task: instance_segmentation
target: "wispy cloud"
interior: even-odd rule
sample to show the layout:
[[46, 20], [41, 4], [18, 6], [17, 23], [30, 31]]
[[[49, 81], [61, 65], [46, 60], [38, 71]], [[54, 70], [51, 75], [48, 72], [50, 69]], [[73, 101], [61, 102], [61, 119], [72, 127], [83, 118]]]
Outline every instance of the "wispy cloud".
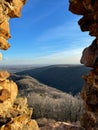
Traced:
[[44, 45], [47, 49], [47, 42], [48, 44], [48, 49], [50, 45], [51, 46], [54, 46], [52, 45], [58, 46], [62, 45], [66, 47], [64, 48], [68, 47], [72, 47], [70, 48], [81, 46], [83, 47], [84, 45], [84, 47], [90, 44], [92, 43], [90, 42], [92, 42], [94, 38], [89, 36], [88, 33], [84, 33], [84, 35], [79, 28], [79, 26], [72, 21], [73, 22], [66, 23], [62, 25], [57, 26], [53, 28], [51, 28], [44, 32], [37, 38], [36, 43], [43, 44], [44, 44]]
[[38, 57], [33, 56], [26, 58], [21, 59], [21, 57], [19, 58], [10, 59], [4, 60], [0, 63], [3, 64], [13, 64], [11, 65], [16, 64], [28, 64], [26, 63], [31, 64], [60, 64], [58, 63], [63, 64], [79, 64], [80, 62], [80, 60], [82, 53], [83, 48], [78, 48], [76, 49], [64, 50], [57, 52], [53, 51], [55, 52], [49, 53], [51, 54], [36, 56]]
[[[75, 17], [71, 16], [71, 12], [70, 15], [67, 10], [68, 10], [68, 2], [65, 0], [29, 0], [27, 4], [24, 8], [25, 8], [24, 13], [24, 18], [26, 21], [19, 22], [20, 26], [17, 24], [14, 25], [17, 26], [22, 27], [23, 31], [21, 34], [26, 34], [24, 35], [23, 36], [23, 40], [20, 36], [19, 28], [17, 31], [17, 35], [19, 35], [19, 42], [18, 40], [14, 42], [16, 45], [17, 49], [15, 47], [13, 50], [6, 54], [9, 59], [7, 61], [3, 60], [4, 63], [15, 64], [16, 63], [23, 63], [21, 64], [30, 63], [40, 64], [42, 63], [46, 64], [47, 63], [53, 64], [58, 63], [79, 63], [79, 62], [83, 48], [87, 46], [92, 43], [93, 38], [89, 37], [88, 33], [82, 33], [77, 23], [79, 17]], [[65, 7], [65, 17], [63, 18], [64, 13], [59, 12], [64, 10]], [[27, 26], [28, 31], [24, 31], [24, 30]], [[54, 20], [53, 26], [52, 24], [52, 20]], [[20, 43], [20, 46], [16, 44], [16, 43]], [[21, 48], [23, 49], [20, 51], [18, 50]], [[15, 35], [16, 31], [16, 30], [14, 32]], [[33, 33], [32, 29], [33, 30], [35, 31]], [[62, 18], [62, 20], [60, 19], [58, 18]], [[19, 52], [18, 54], [15, 53]], [[24, 46], [27, 45], [27, 47]]]
[[46, 31], [38, 37], [38, 41], [40, 42], [44, 42], [45, 40], [45, 42], [50, 41], [57, 39], [61, 38], [59, 39], [66, 37], [66, 30], [65, 32], [66, 25], [64, 24], [65, 25], [61, 25], [54, 28], [51, 28]]
[[44, 42], [51, 41], [56, 39], [60, 39], [60, 41], [62, 37], [64, 39], [71, 38], [81, 36], [81, 31], [79, 30], [79, 26], [78, 25], [73, 22], [75, 21], [68, 22], [68, 24], [65, 20], [65, 23], [61, 25], [58, 25], [53, 28], [51, 28], [43, 32], [37, 39], [37, 41], [42, 42], [46, 41]]
[[[40, 21], [41, 20], [51, 15], [61, 8], [61, 7], [65, 5], [65, 1], [63, 0], [61, 3], [61, 1], [57, 4], [56, 4], [52, 2], [48, 2], [50, 3], [46, 2], [48, 4], [44, 5], [47, 6], [48, 9], [42, 12], [40, 12], [40, 9], [39, 12], [40, 14], [37, 16], [32, 20], [32, 24], [33, 24]], [[44, 8], [44, 7], [43, 6], [43, 8]]]
[[59, 53], [55, 52], [52, 54], [45, 56], [41, 56], [35, 59], [32, 60], [37, 64], [41, 63], [46, 64], [46, 63], [51, 64], [64, 63], [64, 64], [69, 63], [75, 63], [75, 64], [80, 62], [80, 56], [81, 58], [83, 48], [76, 48], [78, 49], [73, 49], [65, 51], [57, 52]]
[[32, 11], [32, 9], [36, 8], [37, 4], [41, 1], [39, 0], [35, 0], [31, 1], [33, 0], [28, 0], [26, 3], [26, 4], [22, 10], [23, 13], [25, 14], [27, 12], [29, 11], [27, 10]]

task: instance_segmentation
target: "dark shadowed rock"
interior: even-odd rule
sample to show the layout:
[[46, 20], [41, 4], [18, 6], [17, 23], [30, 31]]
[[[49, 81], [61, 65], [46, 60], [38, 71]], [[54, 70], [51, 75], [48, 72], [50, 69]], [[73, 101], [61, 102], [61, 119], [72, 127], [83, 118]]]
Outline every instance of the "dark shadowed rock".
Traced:
[[[89, 33], [91, 36], [95, 36], [96, 38], [89, 47], [85, 48], [83, 52], [82, 58], [81, 59], [81, 63], [87, 66], [94, 68], [94, 69], [90, 71], [87, 75], [83, 76], [84, 80], [85, 80], [85, 84], [84, 86], [81, 94], [85, 104], [86, 109], [86, 113], [84, 114], [82, 119], [81, 122], [82, 126], [87, 130], [97, 130], [98, 128], [98, 0], [81, 0], [83, 1], [77, 0], [70, 0], [70, 4], [69, 9], [74, 13], [78, 14], [82, 14], [84, 16], [79, 20], [78, 24], [79, 24], [82, 31], [89, 31]], [[77, 7], [77, 11], [76, 9]]]

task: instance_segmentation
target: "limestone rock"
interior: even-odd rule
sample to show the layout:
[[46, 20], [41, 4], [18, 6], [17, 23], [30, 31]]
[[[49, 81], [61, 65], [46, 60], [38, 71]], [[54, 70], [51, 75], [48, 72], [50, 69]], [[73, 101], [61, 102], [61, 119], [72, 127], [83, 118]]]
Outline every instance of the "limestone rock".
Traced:
[[[98, 126], [97, 127], [98, 121], [98, 67], [95, 67], [94, 69], [90, 71], [87, 75], [83, 76], [84, 80], [85, 80], [85, 84], [82, 90], [81, 95], [84, 101], [85, 105], [87, 111], [86, 112], [83, 116], [81, 122], [82, 126], [87, 130], [97, 130]], [[87, 124], [84, 122], [88, 121], [88, 123]]]
[[0, 102], [0, 117], [5, 117], [6, 115], [6, 114], [11, 107], [12, 109], [12, 104], [10, 100], [11, 99], [8, 99], [3, 102]]
[[5, 50], [7, 50], [10, 46], [8, 42], [6, 41], [12, 36], [10, 36], [9, 21], [10, 18], [19, 17], [20, 17], [20, 13], [23, 6], [26, 2], [26, 0], [1, 0], [0, 3], [0, 49]]
[[8, 80], [7, 80], [0, 82], [0, 85], [1, 89], [5, 89], [8, 90], [11, 95], [10, 94], [10, 99], [12, 103], [14, 102], [18, 93], [18, 89], [16, 83], [12, 81]]
[[20, 13], [23, 5], [25, 4], [26, 0], [12, 0], [10, 4], [9, 2], [9, 6], [8, 15], [10, 18], [19, 17], [20, 17], [21, 14]]
[[4, 113], [0, 116], [1, 117], [0, 119], [0, 123], [1, 125], [0, 130], [39, 130], [39, 128], [36, 121], [31, 119], [32, 114], [32, 110], [33, 109], [29, 108], [28, 109], [27, 100], [26, 98], [17, 98], [15, 102], [12, 107], [11, 107]]
[[[19, 97], [21, 98], [17, 98], [15, 102], [14, 101], [13, 110], [11, 109], [9, 113], [14, 113], [13, 114], [13, 118], [15, 113], [15, 115], [18, 114], [16, 115], [24, 114], [28, 117], [30, 118], [32, 116], [33, 110], [30, 108], [28, 108], [27, 99], [28, 98], [23, 98]], [[13, 112], [11, 112], [11, 111], [12, 111]]]
[[4, 3], [5, 2], [1, 0], [0, 3], [0, 24], [1, 24], [6, 20], [7, 16], [6, 17], [7, 12], [7, 8], [5, 8]]
[[94, 70], [91, 70], [88, 75], [83, 76], [83, 77], [85, 80], [85, 84], [81, 94], [84, 101], [85, 101], [87, 108], [88, 109], [93, 112], [98, 112], [98, 106], [97, 108], [98, 100], [98, 72]]
[[[69, 0], [70, 3], [69, 10], [74, 13], [80, 15], [82, 15], [86, 13], [86, 9], [84, 7], [82, 1], [84, 0]], [[78, 1], [79, 1], [79, 2], [78, 3]]]
[[82, 31], [87, 31], [91, 32], [89, 34], [92, 36], [96, 36], [97, 38], [98, 34], [98, 28], [97, 30], [98, 25], [98, 21], [97, 23], [98, 19], [98, 1], [96, 0], [70, 0], [70, 4], [69, 9], [71, 12], [79, 15], [83, 15], [83, 17], [79, 20], [79, 24], [81, 28]]
[[83, 52], [83, 54], [80, 61], [83, 64], [88, 67], [92, 67], [93, 69], [87, 75], [83, 76], [85, 82], [81, 95], [84, 101], [85, 106], [86, 108], [86, 112], [83, 116], [82, 120], [81, 121], [82, 126], [87, 130], [98, 130], [98, 0], [70, 0], [70, 3], [69, 10], [76, 14], [83, 15], [83, 16], [78, 22], [82, 31], [89, 31], [89, 33], [91, 36], [95, 36], [96, 38], [89, 47], [85, 48]]
[[98, 46], [97, 39], [95, 39], [90, 46], [84, 49], [80, 62], [86, 66], [90, 67], [94, 67], [97, 66], [98, 62]]
[[6, 41], [7, 40], [3, 38], [5, 37], [0, 37], [0, 49], [6, 50], [10, 47], [9, 43]]
[[54, 123], [50, 123], [40, 128], [40, 130], [86, 130], [84, 128], [77, 126], [67, 123], [63, 122], [56, 122]]
[[7, 79], [8, 77], [9, 79], [10, 74], [6, 71], [0, 71], [0, 81], [3, 81]]
[[24, 115], [22, 115], [17, 117], [16, 117], [11, 120], [10, 122], [5, 125], [2, 126], [0, 130], [39, 130], [38, 126], [35, 120], [27, 119], [28, 118]]
[[5, 101], [9, 98], [10, 98], [10, 94], [11, 95], [9, 91], [6, 89], [1, 89], [0, 92], [0, 102], [4, 102]]
[[0, 71], [0, 116], [3, 116], [1, 115], [5, 116], [9, 109], [13, 107], [12, 106], [14, 102], [16, 99], [16, 97], [18, 93], [18, 89], [16, 83], [14, 83], [14, 82], [7, 79], [10, 75], [7, 71]]
[[[98, 23], [94, 22], [94, 23], [90, 25], [89, 29], [90, 33], [88, 33], [92, 36], [97, 36], [98, 38]], [[97, 16], [98, 16], [98, 15], [97, 14]]]
[[[31, 119], [32, 113], [33, 112], [31, 108], [28, 108], [27, 101], [27, 99], [25, 98], [16, 98], [18, 94], [18, 88], [15, 82], [11, 81], [12, 80], [6, 79], [11, 75], [6, 71], [0, 71], [0, 130], [39, 130], [39, 128], [36, 121]], [[5, 50], [7, 50], [10, 46], [8, 42], [6, 41], [11, 37], [10, 34], [9, 23], [9, 19], [15, 17], [20, 17], [20, 13], [22, 8], [26, 1], [27, 0], [0, 0], [0, 49]], [[2, 57], [2, 56], [0, 53], [0, 61]]]
[[7, 18], [3, 23], [0, 24], [0, 36], [1, 34], [3, 38], [8, 39], [11, 37], [10, 34], [9, 23]]
[[85, 112], [81, 119], [81, 123], [83, 127], [87, 130], [96, 130], [95, 126], [96, 124], [96, 119], [93, 113], [88, 111], [86, 114]]
[[92, 14], [87, 15], [87, 14], [83, 16], [78, 22], [78, 24], [79, 24], [82, 31], [89, 31], [90, 25], [94, 23], [93, 22], [94, 18]]

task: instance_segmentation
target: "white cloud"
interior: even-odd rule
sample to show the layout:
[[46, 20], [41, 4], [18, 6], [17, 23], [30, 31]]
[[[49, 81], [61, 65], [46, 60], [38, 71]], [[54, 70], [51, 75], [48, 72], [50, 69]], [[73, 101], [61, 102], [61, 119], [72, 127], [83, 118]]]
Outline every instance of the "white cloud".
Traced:
[[15, 58], [13, 59], [4, 60], [0, 63], [3, 64], [7, 64], [5, 65], [9, 64], [13, 65], [20, 64], [79, 64], [80, 62], [80, 60], [82, 53], [83, 48], [78, 48], [76, 49], [72, 49], [65, 51], [53, 52], [53, 53], [48, 55], [48, 53], [46, 56], [42, 56], [36, 57], [32, 56], [25, 59], [26, 58], [22, 59], [21, 58], [19, 59], [20, 58], [16, 59]]
[[65, 31], [66, 25], [65, 24], [63, 25], [61, 25], [54, 28], [51, 28], [46, 31], [38, 37], [38, 41], [42, 41], [40, 42], [44, 41], [47, 42], [45, 41], [49, 41], [57, 39], [66, 37], [66, 29]]
[[35, 62], [33, 63], [40, 64], [38, 63], [42, 64], [40, 63], [47, 64], [59, 64], [57, 63], [64, 64], [62, 63], [66, 64], [70, 63], [68, 64], [76, 64], [80, 62], [80, 60], [82, 53], [83, 48], [77, 48], [79, 49], [74, 49], [66, 51], [64, 51], [52, 54], [45, 56], [40, 57], [32, 60]]
[[[37, 22], [38, 22], [46, 17], [50, 16], [51, 15], [61, 8], [64, 4], [65, 6], [65, 1], [61, 1], [63, 2], [59, 2], [58, 4], [54, 4], [53, 2], [48, 2], [50, 3], [45, 2], [47, 3], [46, 6], [50, 8], [49, 9], [44, 11], [44, 12], [41, 13], [40, 11], [40, 15], [39, 15], [32, 20], [32, 24], [36, 23]], [[49, 4], [50, 4], [50, 5], [49, 6]]]

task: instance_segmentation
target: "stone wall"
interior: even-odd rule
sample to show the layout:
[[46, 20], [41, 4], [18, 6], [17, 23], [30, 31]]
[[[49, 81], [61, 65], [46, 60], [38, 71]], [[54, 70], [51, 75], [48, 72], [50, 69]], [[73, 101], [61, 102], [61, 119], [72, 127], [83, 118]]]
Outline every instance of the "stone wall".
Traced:
[[[0, 130], [39, 130], [39, 128], [35, 120], [32, 120], [31, 118], [33, 110], [30, 108], [28, 108], [27, 99], [25, 98], [16, 98], [18, 93], [18, 88], [15, 82], [8, 80], [8, 79], [10, 75], [7, 71], [0, 71]], [[10, 33], [9, 20], [11, 18], [20, 17], [21, 15], [20, 13], [23, 5], [25, 4], [26, 0], [0, 0], [0, 49], [3, 50], [7, 50], [10, 46], [10, 45], [7, 40], [11, 37]], [[2, 56], [0, 53], [0, 58], [1, 60]]]
[[93, 68], [92, 69], [88, 74], [83, 76], [83, 78], [85, 82], [83, 89], [81, 93], [82, 98], [83, 98], [86, 110], [86, 112], [81, 119], [81, 124], [85, 129], [86, 130], [98, 130], [98, 0], [70, 0], [69, 10], [73, 13], [80, 15], [82, 15], [82, 17], [78, 22], [82, 31], [89, 31], [89, 35], [94, 36], [95, 38], [95, 40], [89, 46], [84, 49], [80, 62], [86, 66], [89, 67]]

